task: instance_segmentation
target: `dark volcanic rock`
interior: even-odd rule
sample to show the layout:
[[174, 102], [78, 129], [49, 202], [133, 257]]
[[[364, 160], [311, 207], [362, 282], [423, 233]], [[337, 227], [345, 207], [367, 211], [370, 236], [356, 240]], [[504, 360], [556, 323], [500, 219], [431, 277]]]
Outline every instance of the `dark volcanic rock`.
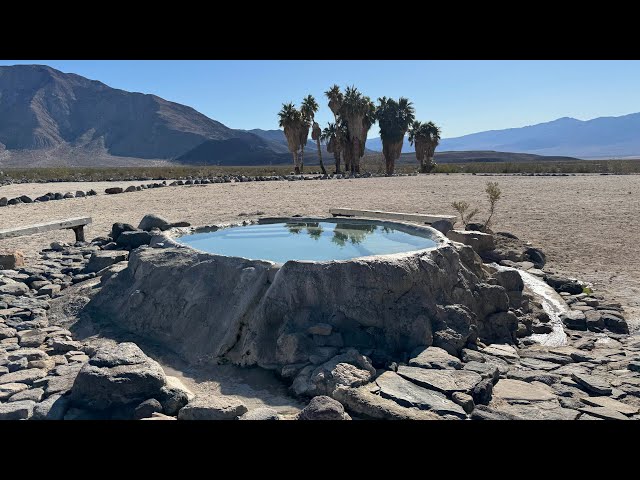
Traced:
[[152, 236], [149, 232], [141, 231], [135, 231], [131, 232], [127, 231], [122, 233], [119, 235], [116, 243], [119, 245], [124, 247], [135, 248], [139, 247], [143, 245], [147, 245], [150, 243]]
[[146, 214], [143, 218], [138, 226], [138, 229], [146, 231], [150, 231], [155, 228], [159, 229], [162, 231], [168, 230], [172, 224], [162, 217], [154, 214]]
[[309, 404], [299, 413], [298, 418], [300, 420], [350, 420], [349, 415], [344, 412], [344, 408], [341, 403], [327, 396], [317, 396], [312, 398]]
[[72, 389], [71, 398], [73, 404], [92, 409], [105, 409], [115, 405], [123, 405], [153, 397], [159, 394], [166, 381], [164, 373], [159, 364], [144, 354], [137, 345], [128, 342], [119, 344], [114, 347], [106, 347], [100, 348], [92, 359], [80, 370]]
[[137, 229], [131, 225], [129, 224], [119, 223], [115, 223], [112, 225], [111, 234], [111, 238], [116, 242], [121, 233], [128, 231], [136, 231]]

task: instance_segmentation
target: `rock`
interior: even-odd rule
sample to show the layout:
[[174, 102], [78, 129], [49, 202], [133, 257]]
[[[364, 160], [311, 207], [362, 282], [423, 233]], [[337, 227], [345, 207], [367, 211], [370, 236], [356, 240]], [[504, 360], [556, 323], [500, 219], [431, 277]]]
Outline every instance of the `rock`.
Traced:
[[599, 397], [582, 397], [581, 400], [585, 404], [596, 407], [601, 407], [611, 409], [628, 416], [633, 415], [640, 412], [640, 408], [613, 399], [608, 397], [601, 396]]
[[605, 328], [605, 324], [601, 313], [595, 310], [584, 312], [586, 320], [586, 325], [588, 330], [597, 332], [601, 332]]
[[32, 416], [34, 407], [36, 402], [29, 400], [23, 400], [9, 403], [0, 404], [0, 420], [19, 420], [28, 419]]
[[85, 191], [78, 190], [77, 192], [76, 190], [75, 197], [78, 198], [84, 197], [86, 196], [84, 192]]
[[3, 340], [8, 338], [12, 338], [16, 337], [17, 333], [16, 329], [9, 327], [2, 326], [2, 324], [0, 324], [0, 340]]
[[327, 336], [331, 335], [333, 327], [331, 325], [323, 323], [319, 323], [319, 324], [312, 325], [312, 326], [308, 328], [307, 332], [310, 334], [316, 335]]
[[473, 411], [471, 415], [471, 420], [521, 420], [524, 419], [516, 415], [501, 411], [482, 405], [478, 405]]
[[91, 257], [84, 271], [88, 273], [94, 272], [98, 272], [106, 268], [119, 262], [126, 261], [128, 257], [128, 252], [124, 251], [107, 251], [103, 250], [92, 253]]
[[545, 282], [548, 284], [558, 292], [563, 292], [568, 293], [574, 295], [582, 293], [583, 287], [577, 281], [556, 275], [545, 275], [544, 278]]
[[28, 362], [26, 358], [23, 357], [15, 361], [11, 362], [10, 362], [6, 365], [9, 372], [15, 372], [21, 370], [27, 369], [28, 365]]
[[[472, 248], [450, 244], [427, 252], [372, 257], [346, 262], [287, 262], [277, 270], [268, 262], [208, 254], [188, 248], [139, 249], [130, 253], [129, 267], [107, 281], [86, 307], [87, 313], [95, 312], [112, 323], [159, 345], [170, 348], [188, 362], [221, 357], [234, 364], [266, 366], [279, 369], [286, 365], [326, 360], [330, 347], [318, 346], [307, 332], [309, 326], [319, 323], [332, 324], [332, 333], [341, 333], [344, 346], [374, 352], [382, 361], [390, 360], [393, 352], [410, 352], [418, 346], [432, 344], [453, 353], [476, 339], [475, 317], [482, 316], [492, 295], [476, 296], [478, 282], [489, 278]], [[508, 309], [508, 297], [502, 287], [487, 285], [499, 298], [500, 305], [490, 305], [493, 314], [501, 304]]]
[[516, 349], [511, 345], [507, 344], [492, 344], [482, 349], [483, 353], [495, 356], [506, 359], [512, 360], [516, 360], [520, 358], [518, 354]]
[[25, 284], [21, 282], [14, 282], [16, 283], [11, 283], [0, 286], [0, 294], [19, 296], [25, 295], [29, 293], [29, 287]]
[[452, 222], [448, 220], [439, 220], [430, 224], [430, 227], [435, 229], [439, 231], [444, 235], [446, 236], [449, 231], [453, 230], [454, 226]]
[[61, 285], [57, 284], [50, 284], [48, 285], [43, 287], [37, 292], [41, 295], [47, 295], [51, 297], [53, 297], [60, 292], [61, 288]]
[[334, 357], [315, 368], [311, 366], [301, 370], [293, 383], [292, 388], [297, 395], [315, 396], [320, 395], [331, 395], [337, 386], [343, 385], [355, 387], [369, 383], [374, 377], [376, 372], [368, 358], [359, 354], [356, 350], [352, 349], [345, 353]]
[[69, 399], [65, 396], [56, 394], [49, 397], [43, 401], [35, 405], [33, 412], [32, 420], [62, 420], [69, 406]]
[[21, 370], [5, 374], [0, 377], [0, 384], [15, 383], [23, 383], [29, 385], [33, 383], [36, 379], [42, 378], [46, 376], [46, 371], [41, 369], [34, 368], [30, 369]]
[[461, 406], [466, 413], [469, 414], [472, 412], [475, 407], [475, 404], [472, 396], [461, 392], [454, 392], [452, 395], [453, 402]]
[[96, 354], [81, 369], [77, 376], [72, 390], [71, 397], [73, 404], [93, 409], [105, 409], [115, 405], [123, 405], [142, 400], [155, 397], [165, 385], [166, 381], [164, 372], [158, 363], [145, 355], [135, 343], [126, 342], [113, 346], [107, 346], [99, 348]]
[[353, 412], [368, 418], [391, 420], [438, 420], [442, 418], [438, 415], [429, 411], [423, 410], [416, 408], [402, 406], [390, 399], [381, 396], [377, 394], [379, 387], [374, 383], [355, 388], [343, 386], [338, 387], [333, 393], [334, 398], [347, 407]]
[[493, 384], [493, 379], [486, 378], [482, 380], [475, 385], [471, 391], [471, 395], [476, 405], [477, 404], [482, 404], [486, 405], [490, 402], [492, 398]]
[[640, 372], [640, 360], [636, 360], [634, 361], [630, 361], [628, 367], [629, 370], [632, 371], [636, 372]]
[[497, 283], [508, 291], [522, 291], [524, 287], [524, 283], [520, 274], [515, 270], [506, 270], [504, 271], [499, 271], [493, 274], [493, 278]]
[[24, 254], [19, 251], [6, 252], [8, 251], [0, 251], [0, 269], [14, 269], [25, 265], [24, 260]]
[[513, 369], [512, 369], [507, 373], [507, 378], [511, 379], [520, 380], [529, 383], [535, 381], [550, 385], [558, 382], [561, 380], [561, 376], [542, 370]]
[[245, 405], [232, 397], [197, 396], [179, 411], [178, 416], [178, 420], [234, 420], [248, 411]]
[[278, 412], [270, 408], [263, 407], [251, 410], [241, 416], [238, 420], [279, 420]]
[[493, 250], [495, 248], [495, 244], [493, 235], [476, 231], [449, 230], [446, 235], [450, 240], [468, 245], [472, 247], [478, 253], [489, 250]]
[[500, 372], [496, 365], [488, 363], [483, 363], [475, 361], [470, 361], [472, 362], [465, 363], [463, 369], [474, 372], [478, 374], [483, 378], [487, 378], [492, 379], [493, 383], [497, 382], [500, 376]]
[[565, 365], [574, 361], [570, 356], [564, 355], [560, 355], [552, 353], [546, 350], [539, 350], [528, 348], [530, 349], [526, 349], [520, 350], [519, 354], [521, 358], [531, 358], [545, 361], [547, 362], [556, 363], [560, 365]]
[[603, 314], [602, 319], [607, 329], [615, 333], [622, 334], [629, 334], [629, 330], [627, 322], [622, 318], [609, 314]]
[[19, 392], [20, 392], [29, 388], [27, 384], [21, 383], [7, 383], [0, 385], [0, 402], [6, 401], [12, 396]]
[[113, 187], [105, 189], [105, 193], [108, 194], [116, 194], [123, 193], [123, 189], [120, 187]]
[[516, 340], [516, 333], [518, 326], [518, 318], [512, 311], [502, 311], [488, 316], [482, 321], [478, 322], [478, 337], [487, 343], [491, 343], [512, 342]]
[[146, 418], [142, 418], [141, 420], [146, 421], [150, 421], [156, 420], [160, 421], [169, 420], [174, 421], [178, 419], [174, 417], [166, 415], [161, 413], [156, 412], [151, 415], [151, 416]]
[[120, 223], [114, 223], [112, 226], [111, 233], [110, 235], [114, 242], [116, 242], [121, 233], [129, 231], [136, 231], [137, 229], [131, 225], [130, 224]]
[[433, 347], [419, 347], [413, 351], [411, 355], [412, 357], [409, 361], [409, 365], [416, 367], [438, 369], [458, 369], [462, 368], [462, 363], [458, 358], [451, 355], [445, 350], [437, 347], [431, 346]]
[[322, 395], [320, 396], [313, 397], [308, 405], [299, 413], [297, 418], [300, 420], [349, 420], [351, 419], [349, 415], [345, 413], [344, 408], [341, 403], [330, 397]]
[[163, 408], [159, 401], [155, 399], [148, 399], [143, 402], [136, 407], [133, 418], [137, 420], [150, 417], [154, 413], [162, 413]]
[[0, 207], [2, 207], [7, 206], [8, 202], [8, 198], [6, 197], [1, 197], [0, 200]]
[[[451, 415], [462, 418], [466, 417], [464, 410], [459, 406], [447, 399], [445, 395], [439, 392], [421, 387], [403, 378], [396, 373], [390, 371], [386, 371], [376, 379], [376, 383], [380, 388], [380, 394], [384, 397], [392, 400], [402, 406], [409, 407], [413, 407], [425, 410], [429, 410], [440, 415]], [[415, 368], [424, 372], [438, 372], [438, 370], [430, 370]]]
[[169, 415], [177, 415], [179, 410], [195, 397], [195, 396], [177, 377], [167, 376], [167, 385], [161, 389], [158, 399], [162, 405], [163, 411]]
[[137, 228], [148, 232], [155, 228], [160, 229], [162, 232], [171, 228], [171, 223], [162, 217], [154, 214], [146, 214], [143, 218]]
[[399, 366], [397, 373], [398, 375], [420, 386], [441, 392], [449, 395], [456, 391], [468, 393], [480, 382], [482, 381], [482, 377], [477, 373], [466, 370], [441, 370], [427, 369], [415, 367]]
[[37, 348], [19, 348], [21, 349], [8, 353], [8, 360], [13, 361], [17, 360], [24, 357], [28, 361], [48, 359], [47, 353]]
[[525, 253], [531, 262], [533, 262], [535, 269], [541, 269], [545, 266], [546, 262], [546, 256], [542, 250], [535, 248], [530, 247], [525, 250]]
[[517, 402], [539, 402], [551, 400], [556, 398], [549, 388], [524, 382], [519, 380], [501, 379], [497, 383], [493, 388], [493, 397], [510, 403]]
[[127, 231], [122, 233], [119, 235], [116, 243], [121, 246], [128, 247], [132, 249], [137, 248], [143, 245], [149, 245], [151, 240], [152, 236], [149, 232], [142, 231], [138, 231], [130, 232]]
[[580, 311], [574, 310], [569, 311], [569, 312], [561, 314], [560, 318], [564, 325], [566, 327], [573, 330], [587, 330], [587, 325], [585, 313]]
[[67, 352], [80, 350], [82, 348], [82, 344], [80, 342], [69, 340], [65, 340], [60, 337], [53, 337], [48, 340], [47, 344], [51, 348], [57, 353], [63, 353]]
[[570, 375], [574, 381], [588, 391], [600, 395], [609, 395], [613, 392], [610, 383], [603, 377], [594, 374], [589, 375], [578, 373], [574, 373]]
[[581, 407], [580, 411], [594, 417], [601, 418], [607, 420], [629, 420], [629, 418], [624, 415], [616, 410], [610, 408], [604, 407]]
[[132, 186], [128, 186], [124, 191], [125, 193], [134, 192], [136, 191], [136, 186], [130, 185]]
[[8, 402], [12, 402], [26, 400], [31, 400], [35, 402], [39, 402], [42, 398], [44, 394], [44, 390], [41, 388], [30, 388], [32, 389], [23, 390], [11, 396], [8, 400]]
[[522, 358], [520, 362], [520, 366], [535, 370], [543, 370], [547, 371], [554, 370], [559, 368], [559, 364], [538, 359], [534, 358]]
[[531, 404], [517, 404], [501, 405], [499, 410], [522, 420], [575, 420], [580, 415], [580, 411], [561, 407], [557, 402], [540, 402]]

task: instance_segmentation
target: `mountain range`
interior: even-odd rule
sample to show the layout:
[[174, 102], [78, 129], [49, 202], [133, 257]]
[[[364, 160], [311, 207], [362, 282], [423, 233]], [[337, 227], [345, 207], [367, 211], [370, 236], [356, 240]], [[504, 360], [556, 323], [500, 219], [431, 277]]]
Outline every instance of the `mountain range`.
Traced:
[[[123, 91], [72, 73], [64, 73], [45, 65], [19, 65], [0, 68], [0, 166], [102, 166], [149, 165], [168, 163], [236, 165], [286, 164], [292, 162], [282, 130], [244, 130], [232, 129], [190, 107], [166, 100], [155, 95]], [[603, 117], [588, 121], [566, 118], [527, 127], [483, 132], [456, 138], [443, 139], [438, 150], [492, 150], [550, 155], [568, 155], [585, 157], [608, 156], [628, 156], [640, 154], [640, 113], [618, 117]], [[317, 146], [309, 139], [305, 152], [305, 163], [317, 163]], [[366, 147], [372, 151], [381, 151], [381, 139], [371, 138]], [[329, 164], [332, 159], [323, 146], [323, 156]], [[403, 151], [413, 151], [406, 141]]]

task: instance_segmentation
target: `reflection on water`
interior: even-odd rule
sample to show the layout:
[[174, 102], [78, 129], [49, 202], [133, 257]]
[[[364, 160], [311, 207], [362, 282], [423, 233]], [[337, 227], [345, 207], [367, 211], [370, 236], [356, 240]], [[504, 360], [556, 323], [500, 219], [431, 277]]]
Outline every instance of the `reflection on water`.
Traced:
[[[334, 228], [331, 242], [343, 248], [349, 242], [354, 245], [362, 243], [368, 235], [372, 234], [378, 229], [385, 234], [389, 234], [396, 231], [385, 226], [370, 225], [364, 224], [353, 224], [341, 223]], [[286, 223], [285, 225], [291, 234], [298, 234], [306, 229], [308, 236], [318, 241], [325, 231], [319, 223], [297, 223]]]
[[410, 234], [402, 230], [382, 226], [379, 222], [357, 223], [323, 221], [325, 222], [294, 222], [253, 225], [221, 229], [211, 232], [202, 232], [181, 237], [179, 242], [208, 252], [231, 256], [239, 256], [247, 258], [272, 260], [278, 262], [285, 262], [289, 260], [343, 260], [357, 257], [404, 252], [436, 246], [436, 242], [430, 237]]

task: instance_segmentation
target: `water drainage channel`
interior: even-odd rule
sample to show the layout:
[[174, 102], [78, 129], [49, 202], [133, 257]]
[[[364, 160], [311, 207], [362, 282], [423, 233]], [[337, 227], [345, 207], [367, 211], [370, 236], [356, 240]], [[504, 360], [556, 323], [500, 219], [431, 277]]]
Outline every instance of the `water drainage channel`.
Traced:
[[545, 282], [539, 278], [527, 272], [515, 268], [502, 266], [492, 262], [491, 266], [499, 271], [515, 270], [519, 273], [525, 285], [539, 300], [542, 305], [544, 311], [549, 315], [550, 319], [549, 323], [553, 329], [551, 333], [543, 334], [532, 334], [530, 338], [535, 341], [545, 346], [554, 347], [565, 345], [568, 341], [560, 318], [560, 314], [569, 313], [570, 309], [559, 294]]

